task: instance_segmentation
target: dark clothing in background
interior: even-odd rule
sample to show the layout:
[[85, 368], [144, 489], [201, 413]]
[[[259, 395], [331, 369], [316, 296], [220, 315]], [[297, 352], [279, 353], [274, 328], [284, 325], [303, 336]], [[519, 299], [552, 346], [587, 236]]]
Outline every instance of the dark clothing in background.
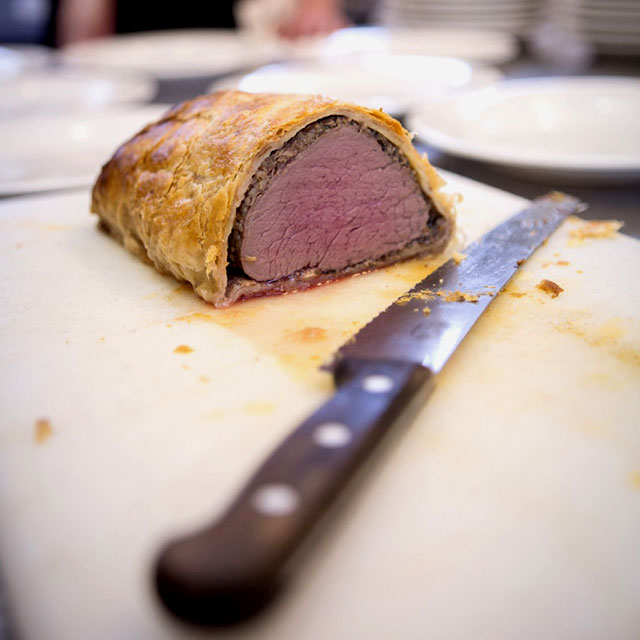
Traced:
[[0, 43], [25, 43], [53, 45], [53, 37], [57, 0], [0, 0]]
[[176, 0], [172, 2], [153, 0], [120, 0], [116, 6], [116, 32], [121, 33], [170, 29], [217, 28], [232, 28], [236, 26], [232, 9], [234, 4], [233, 0]]

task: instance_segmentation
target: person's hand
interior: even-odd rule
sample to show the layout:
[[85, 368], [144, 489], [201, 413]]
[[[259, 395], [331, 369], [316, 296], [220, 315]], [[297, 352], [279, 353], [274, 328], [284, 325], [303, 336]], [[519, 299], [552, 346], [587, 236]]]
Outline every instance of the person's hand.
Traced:
[[279, 26], [278, 32], [282, 37], [293, 40], [308, 36], [326, 34], [349, 25], [350, 23], [346, 15], [341, 8], [339, 0], [298, 0], [293, 12], [288, 19]]

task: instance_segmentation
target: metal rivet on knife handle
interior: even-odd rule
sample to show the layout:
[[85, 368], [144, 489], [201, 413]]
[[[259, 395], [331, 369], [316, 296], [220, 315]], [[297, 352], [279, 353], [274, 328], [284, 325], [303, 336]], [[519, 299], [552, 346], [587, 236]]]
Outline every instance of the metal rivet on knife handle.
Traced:
[[369, 393], [385, 393], [389, 391], [393, 388], [393, 380], [388, 376], [377, 374], [372, 374], [364, 378], [362, 382], [362, 388]]
[[252, 498], [252, 505], [257, 512], [265, 516], [285, 516], [295, 511], [298, 505], [300, 498], [295, 488], [285, 484], [269, 484], [261, 487], [255, 492]]
[[322, 424], [315, 428], [313, 436], [315, 442], [322, 447], [334, 448], [344, 446], [350, 442], [352, 438], [349, 428], [345, 424], [334, 422]]

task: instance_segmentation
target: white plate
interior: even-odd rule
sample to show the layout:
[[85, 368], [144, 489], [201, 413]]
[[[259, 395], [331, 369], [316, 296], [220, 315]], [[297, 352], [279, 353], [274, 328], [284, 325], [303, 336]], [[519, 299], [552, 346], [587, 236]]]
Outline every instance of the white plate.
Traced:
[[0, 116], [19, 116], [28, 113], [59, 113], [82, 109], [94, 109], [117, 104], [146, 102], [153, 97], [156, 85], [155, 81], [139, 74], [114, 73], [102, 70], [65, 66], [22, 72], [16, 76], [0, 79]]
[[584, 78], [529, 79], [506, 82], [461, 96], [455, 100], [433, 104], [430, 108], [413, 114], [409, 119], [409, 126], [424, 141], [453, 155], [535, 172], [560, 172], [597, 174], [640, 173], [640, 80], [629, 78]]
[[499, 80], [503, 75], [495, 68], [471, 64], [462, 60], [451, 58], [408, 55], [403, 56], [380, 53], [346, 55], [340, 58], [269, 65], [247, 75], [228, 77], [213, 84], [210, 89], [235, 88], [251, 92], [306, 93], [318, 93], [338, 98], [372, 108], [381, 108], [390, 114], [397, 115], [404, 113], [413, 106], [425, 101], [445, 99], [465, 88], [484, 86]]
[[17, 76], [24, 71], [44, 67], [53, 57], [50, 49], [44, 46], [27, 44], [4, 44], [0, 46], [0, 79]]
[[361, 52], [384, 52], [392, 54], [409, 55], [447, 56], [494, 64], [504, 63], [516, 57], [518, 53], [518, 44], [511, 35], [499, 32], [474, 29], [451, 28], [355, 27], [340, 30], [329, 36], [315, 48], [314, 53], [318, 57]]
[[219, 74], [261, 65], [278, 59], [281, 55], [281, 47], [277, 41], [240, 32], [236, 30], [210, 29], [206, 30], [190, 30], [160, 31], [121, 35], [79, 43], [63, 49], [63, 56], [73, 61], [121, 69], [136, 69], [162, 79], [175, 79]]
[[99, 170], [119, 145], [138, 131], [147, 123], [159, 117], [168, 107], [164, 105], [153, 105], [132, 110], [110, 110], [98, 113], [88, 112], [84, 114], [0, 119], [0, 195], [4, 196], [90, 185], [96, 178]]

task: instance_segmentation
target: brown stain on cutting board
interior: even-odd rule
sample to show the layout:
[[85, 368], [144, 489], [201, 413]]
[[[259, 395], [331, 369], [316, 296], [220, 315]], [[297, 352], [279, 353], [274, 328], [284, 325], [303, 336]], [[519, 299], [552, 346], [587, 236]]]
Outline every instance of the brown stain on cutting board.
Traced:
[[194, 349], [187, 345], [179, 345], [174, 349], [174, 353], [179, 354], [185, 354], [190, 353], [194, 351]]
[[46, 442], [53, 434], [53, 429], [51, 424], [49, 420], [45, 418], [41, 418], [36, 420], [34, 427], [34, 439], [37, 444], [42, 444]]
[[599, 390], [615, 391], [619, 388], [620, 382], [616, 377], [613, 377], [610, 373], [600, 370], [584, 373], [581, 377], [582, 384], [589, 386], [594, 386]]
[[212, 324], [229, 330], [243, 339], [250, 341], [261, 354], [275, 357], [287, 369], [297, 376], [305, 377], [314, 374], [320, 364], [328, 358], [344, 339], [337, 331], [311, 324], [302, 312], [287, 313], [282, 302], [284, 298], [251, 300], [227, 309], [216, 309], [202, 303], [206, 311], [197, 311], [175, 318], [175, 322], [193, 324]]
[[297, 341], [303, 343], [314, 343], [327, 339], [327, 333], [324, 328], [316, 327], [305, 327], [297, 331], [289, 332], [285, 334], [285, 339]]
[[194, 295], [192, 286], [188, 283], [184, 282], [175, 287], [168, 295], [167, 293], [167, 298], [171, 301], [182, 297], [186, 294]]
[[635, 368], [640, 368], [640, 349], [635, 345], [624, 343], [623, 339], [628, 335], [640, 335], [640, 328], [635, 328], [636, 333], [628, 327], [622, 319], [616, 317], [597, 325], [590, 325], [587, 321], [576, 319], [567, 319], [557, 324], [555, 328], [560, 332], [572, 335], [584, 341], [590, 346], [601, 350], [625, 364]]
[[243, 407], [244, 412], [253, 415], [268, 415], [273, 413], [276, 409], [276, 405], [272, 402], [261, 402], [257, 401], [248, 403]]
[[623, 227], [624, 222], [616, 220], [584, 220], [571, 216], [568, 220], [570, 227], [568, 233], [570, 247], [577, 247], [583, 245], [587, 240], [609, 238], [613, 237]]
[[183, 309], [192, 309], [189, 313], [182, 313], [171, 321], [175, 323], [199, 324], [208, 323], [227, 329], [252, 344], [261, 355], [274, 357], [292, 374], [304, 381], [317, 378], [318, 366], [330, 361], [334, 352], [377, 314], [427, 275], [444, 260], [440, 259], [418, 259], [395, 265], [366, 274], [346, 278], [311, 289], [282, 295], [252, 299], [238, 303], [228, 308], [218, 309], [196, 298], [190, 286], [180, 285], [167, 294], [167, 300]]
[[556, 261], [548, 261], [542, 262], [541, 267], [543, 268], [547, 268], [550, 266], [568, 266], [571, 264], [567, 261], [565, 260], [558, 260]]

